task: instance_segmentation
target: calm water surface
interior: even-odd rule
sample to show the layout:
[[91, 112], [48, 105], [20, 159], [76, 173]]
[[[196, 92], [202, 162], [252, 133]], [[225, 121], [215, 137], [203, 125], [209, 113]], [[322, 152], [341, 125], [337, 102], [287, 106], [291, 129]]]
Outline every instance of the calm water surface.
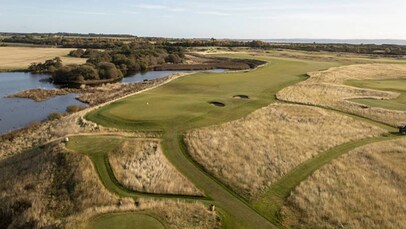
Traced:
[[[41, 121], [47, 118], [48, 115], [53, 112], [65, 112], [67, 106], [74, 105], [79, 105], [84, 106], [87, 105], [75, 99], [76, 94], [71, 94], [55, 97], [42, 102], [36, 102], [30, 99], [14, 98], [5, 98], [5, 96], [13, 94], [25, 90], [37, 88], [50, 89], [58, 88], [58, 86], [44, 80], [50, 77], [47, 75], [35, 74], [19, 72], [5, 72], [0, 74], [0, 134], [24, 127], [35, 121]], [[126, 83], [141, 82], [147, 79], [148, 80], [164, 77], [171, 74], [182, 72], [190, 72], [188, 71], [151, 71], [153, 72], [139, 73], [135, 74], [122, 80], [122, 83]], [[222, 72], [225, 70], [219, 69], [207, 71], [208, 72]]]

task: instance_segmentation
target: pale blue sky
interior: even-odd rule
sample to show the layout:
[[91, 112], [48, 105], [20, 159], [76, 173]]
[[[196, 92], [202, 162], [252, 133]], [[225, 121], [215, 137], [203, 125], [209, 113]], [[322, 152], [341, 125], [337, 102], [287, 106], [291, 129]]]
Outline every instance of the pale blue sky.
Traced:
[[277, 1], [273, 0], [225, 0], [221, 1], [207, 0], [188, 1], [184, 0], [154, 0], [150, 1], [140, 0], [87, 0], [0, 0], [0, 31], [15, 32], [42, 32], [123, 33], [141, 36], [186, 37], [242, 38], [251, 39], [282, 38], [327, 38], [350, 39], [406, 39], [406, 0], [308, 0], [304, 1], [294, 0]]

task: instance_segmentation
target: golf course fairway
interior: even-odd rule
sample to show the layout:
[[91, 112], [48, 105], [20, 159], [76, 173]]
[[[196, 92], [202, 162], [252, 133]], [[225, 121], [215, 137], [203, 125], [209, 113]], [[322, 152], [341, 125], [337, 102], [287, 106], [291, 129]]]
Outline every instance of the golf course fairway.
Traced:
[[[199, 165], [191, 159], [183, 143], [183, 134], [190, 129], [222, 123], [240, 118], [275, 101], [275, 94], [282, 88], [306, 79], [305, 75], [307, 72], [323, 70], [342, 64], [335, 62], [322, 62], [306, 60], [298, 60], [260, 56], [254, 58], [266, 61], [269, 63], [255, 70], [243, 72], [207, 73], [199, 73], [190, 75], [177, 79], [157, 88], [132, 96], [120, 100], [95, 110], [86, 115], [86, 119], [107, 127], [112, 127], [129, 131], [159, 131], [163, 132], [162, 143], [165, 155], [174, 166], [194, 183], [223, 212], [223, 226], [227, 228], [275, 228], [273, 224], [259, 213], [245, 200], [208, 173]], [[253, 58], [249, 55], [240, 54], [227, 56], [235, 58]], [[236, 99], [234, 95], [246, 95], [250, 99]], [[219, 102], [226, 106], [214, 106], [209, 102]]]

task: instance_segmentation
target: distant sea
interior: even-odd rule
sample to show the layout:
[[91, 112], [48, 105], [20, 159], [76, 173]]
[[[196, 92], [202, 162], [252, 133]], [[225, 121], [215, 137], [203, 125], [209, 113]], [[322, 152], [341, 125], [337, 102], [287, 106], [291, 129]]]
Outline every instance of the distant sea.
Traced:
[[406, 45], [406, 40], [388, 39], [263, 39], [262, 41], [274, 43], [306, 43], [337, 44], [374, 44], [379, 45], [384, 44], [405, 45]]

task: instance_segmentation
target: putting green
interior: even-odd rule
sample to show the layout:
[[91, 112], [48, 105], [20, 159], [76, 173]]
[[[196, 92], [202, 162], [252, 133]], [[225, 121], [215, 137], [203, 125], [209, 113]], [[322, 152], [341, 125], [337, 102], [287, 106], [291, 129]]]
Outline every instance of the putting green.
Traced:
[[378, 107], [386, 109], [395, 110], [406, 111], [406, 79], [393, 79], [391, 80], [375, 80], [353, 81], [349, 81], [345, 84], [349, 85], [362, 88], [376, 89], [377, 90], [392, 91], [400, 93], [400, 95], [398, 98], [390, 100], [363, 99], [351, 99], [351, 101], [363, 104], [369, 106], [374, 107]]
[[86, 228], [89, 229], [165, 229], [164, 225], [154, 217], [148, 215], [130, 212], [122, 213], [107, 214], [99, 216], [95, 218], [89, 222]]

